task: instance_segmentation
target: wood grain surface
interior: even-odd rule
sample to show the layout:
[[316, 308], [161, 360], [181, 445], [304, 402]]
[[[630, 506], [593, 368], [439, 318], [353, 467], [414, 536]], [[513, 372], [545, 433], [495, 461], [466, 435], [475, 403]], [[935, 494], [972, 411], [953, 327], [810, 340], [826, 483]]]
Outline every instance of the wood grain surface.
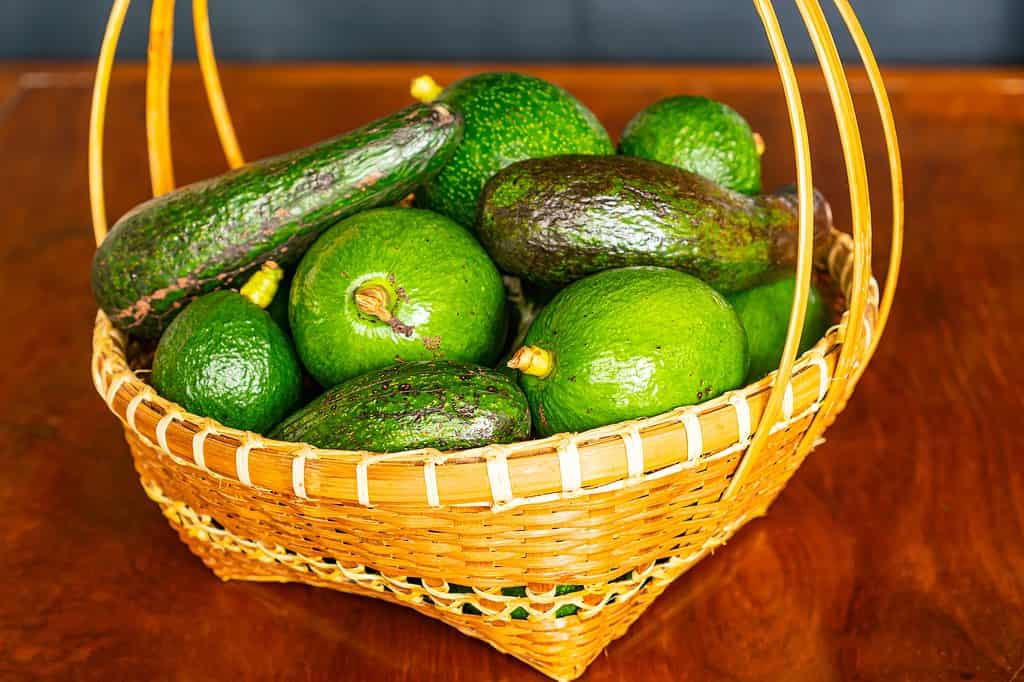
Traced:
[[[1024, 413], [1024, 366], [1018, 354], [1024, 329], [1024, 71], [888, 71], [905, 160], [908, 234], [902, 280], [888, 334], [847, 409], [768, 514], [679, 580], [587, 673], [585, 680], [1024, 680], [1024, 441], [1018, 421]], [[0, 680], [45, 679], [118, 680], [541, 680], [521, 663], [401, 607], [302, 586], [220, 583], [177, 539], [138, 484], [119, 426], [90, 386], [88, 364], [94, 305], [87, 283], [92, 246], [86, 183], [86, 147], [91, 65], [0, 65], [0, 359]], [[411, 65], [232, 66], [223, 74], [227, 96], [247, 159], [286, 150], [356, 126], [408, 103], [407, 79], [427, 70], [446, 83], [478, 68]], [[745, 114], [767, 141], [765, 173], [768, 188], [793, 180], [789, 126], [773, 69], [518, 66], [569, 87], [617, 134], [634, 112], [661, 96], [686, 92], [721, 97]], [[116, 70], [108, 113], [107, 160], [108, 213], [115, 217], [147, 196], [142, 69], [136, 65]], [[196, 67], [178, 65], [171, 84], [172, 134], [176, 177], [184, 183], [225, 169]], [[802, 71], [817, 184], [832, 199], [840, 226], [849, 219], [842, 164], [827, 95], [814, 70]], [[853, 76], [875, 196], [876, 272], [884, 272], [889, 214], [884, 146], [862, 74]]]

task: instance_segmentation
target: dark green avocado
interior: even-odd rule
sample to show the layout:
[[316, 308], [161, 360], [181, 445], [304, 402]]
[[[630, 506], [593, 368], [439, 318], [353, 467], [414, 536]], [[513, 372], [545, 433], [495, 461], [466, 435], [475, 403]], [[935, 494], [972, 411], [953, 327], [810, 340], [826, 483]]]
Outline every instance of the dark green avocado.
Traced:
[[[793, 189], [752, 197], [728, 190], [701, 176], [663, 163], [632, 157], [569, 155], [527, 160], [508, 166], [487, 183], [481, 201], [478, 223], [478, 237], [502, 269], [540, 286], [558, 288], [593, 272], [631, 265], [652, 265], [668, 267], [692, 274], [724, 292], [741, 290], [758, 283], [782, 266], [794, 263], [797, 240], [797, 199]], [[815, 195], [815, 245], [819, 249], [826, 247], [831, 227], [831, 213], [823, 197]]]
[[530, 412], [525, 398], [513, 379], [496, 371], [470, 364], [444, 361], [422, 361], [402, 364], [365, 374], [338, 385], [286, 419], [269, 434], [272, 438], [305, 443], [322, 448], [392, 452], [428, 447], [444, 450], [462, 449], [527, 439], [530, 431]]
[[92, 286], [97, 302], [116, 327], [140, 338], [155, 338], [190, 300], [211, 290], [235, 287], [270, 259], [285, 267], [294, 264], [318, 235], [341, 218], [359, 211], [399, 200], [440, 169], [454, 149], [462, 133], [462, 119], [443, 104], [413, 106], [351, 132], [304, 149], [249, 164], [212, 179], [185, 186], [142, 204], [120, 219], [97, 250], [92, 266]]
[[614, 150], [608, 134], [591, 111], [565, 90], [545, 80], [519, 73], [496, 72], [478, 74], [453, 83], [442, 92], [437, 101], [447, 104], [465, 118], [465, 134], [453, 156], [438, 175], [426, 182], [417, 196], [417, 205], [443, 213], [468, 229], [473, 227], [479, 198], [486, 181], [500, 169], [515, 161], [558, 154], [612, 154]]
[[152, 383], [161, 396], [180, 405], [192, 413], [212, 418], [232, 428], [261, 432], [274, 425], [296, 405], [301, 393], [301, 372], [297, 357], [288, 338], [267, 312], [237, 292], [224, 290], [210, 293], [195, 299], [171, 323], [161, 338], [153, 362]]

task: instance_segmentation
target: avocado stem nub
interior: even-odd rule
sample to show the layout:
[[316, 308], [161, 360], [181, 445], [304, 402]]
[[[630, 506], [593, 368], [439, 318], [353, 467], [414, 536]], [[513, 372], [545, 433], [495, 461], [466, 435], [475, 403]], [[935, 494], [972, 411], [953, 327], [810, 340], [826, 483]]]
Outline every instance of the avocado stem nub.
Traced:
[[284, 276], [284, 271], [273, 261], [265, 261], [261, 269], [253, 274], [240, 289], [239, 293], [261, 308], [265, 308], [271, 303]]
[[551, 352], [536, 346], [522, 346], [510, 359], [507, 364], [508, 368], [516, 369], [525, 374], [543, 379], [550, 374], [553, 368], [553, 357]]
[[366, 285], [357, 290], [354, 297], [357, 308], [363, 313], [374, 316], [384, 322], [391, 322], [393, 318], [390, 308], [391, 304], [391, 297], [387, 289], [379, 285]]
[[756, 152], [759, 157], [765, 153], [766, 147], [764, 139], [759, 133], [755, 132], [753, 134], [753, 138], [755, 145]]
[[433, 102], [441, 93], [443, 89], [430, 75], [422, 75], [412, 80], [410, 87], [410, 94], [419, 101], [425, 103]]

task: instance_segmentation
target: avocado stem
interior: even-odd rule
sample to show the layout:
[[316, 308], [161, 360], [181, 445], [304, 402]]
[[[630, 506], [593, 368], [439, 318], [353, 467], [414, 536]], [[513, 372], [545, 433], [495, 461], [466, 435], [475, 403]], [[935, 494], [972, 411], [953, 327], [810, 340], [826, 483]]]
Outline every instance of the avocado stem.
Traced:
[[522, 346], [510, 359], [506, 365], [510, 368], [515, 369], [525, 374], [543, 379], [549, 375], [553, 369], [553, 357], [551, 352], [536, 346]]
[[284, 272], [275, 261], [265, 261], [260, 270], [251, 275], [239, 291], [239, 293], [261, 308], [266, 308], [271, 303], [284, 276]]
[[368, 285], [360, 288], [356, 291], [354, 297], [357, 308], [364, 313], [376, 317], [382, 321], [388, 323], [394, 319], [390, 310], [391, 302], [391, 296], [385, 287], [378, 285]]
[[760, 158], [765, 153], [766, 147], [764, 139], [759, 133], [755, 132], [753, 134], [753, 138], [755, 145], [756, 152]]
[[425, 74], [416, 78], [411, 82], [410, 89], [410, 94], [419, 101], [425, 103], [433, 102], [441, 93], [443, 89], [430, 75]]

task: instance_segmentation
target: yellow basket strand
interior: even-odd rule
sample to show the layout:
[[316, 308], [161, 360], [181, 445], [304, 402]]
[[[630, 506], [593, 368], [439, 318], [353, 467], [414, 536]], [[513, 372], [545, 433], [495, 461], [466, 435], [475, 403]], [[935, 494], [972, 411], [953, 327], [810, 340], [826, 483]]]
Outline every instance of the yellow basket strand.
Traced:
[[808, 133], [798, 82], [782, 31], [770, 0], [753, 0], [763, 24], [779, 70], [791, 123], [797, 167], [797, 179], [799, 203], [799, 236], [796, 283], [786, 340], [775, 382], [772, 388], [763, 418], [723, 497], [728, 500], [739, 491], [762, 451], [764, 444], [779, 416], [785, 391], [791, 379], [805, 317], [811, 277], [813, 242], [813, 192], [812, 169]]
[[904, 221], [903, 177], [900, 152], [893, 113], [880, 70], [868, 40], [859, 21], [848, 0], [834, 0], [846, 24], [861, 57], [879, 109], [887, 148], [891, 182], [892, 206], [892, 234], [890, 254], [885, 286], [880, 305], [877, 323], [870, 346], [867, 350], [861, 366], [857, 369], [852, 384], [856, 383], [872, 357], [885, 330], [893, 302], [901, 265]]
[[220, 79], [213, 46], [208, 14], [208, 0], [193, 0], [193, 20], [198, 58], [211, 112], [224, 154], [231, 168], [237, 168], [245, 163], [230, 116]]
[[169, 122], [169, 82], [173, 56], [173, 22], [174, 0], [153, 0], [151, 12], [146, 89], [146, 109], [147, 139], [152, 188], [155, 197], [172, 190], [175, 186], [172, 161]]
[[853, 281], [849, 298], [844, 344], [840, 354], [833, 384], [815, 420], [800, 446], [801, 453], [808, 453], [825, 427], [832, 410], [847, 397], [847, 383], [855, 368], [868, 298], [868, 287], [871, 276], [871, 211], [865, 158], [851, 93], [837, 48], [820, 5], [816, 0], [797, 0], [797, 5], [812, 40], [826, 80], [837, 120], [849, 186], [854, 244], [853, 259]]
[[108, 21], [101, 47], [92, 97], [89, 130], [89, 151], [88, 156], [90, 203], [95, 242], [98, 246], [106, 236], [107, 228], [103, 173], [103, 138], [107, 98], [112, 68], [120, 35], [130, 0], [115, 0]]

